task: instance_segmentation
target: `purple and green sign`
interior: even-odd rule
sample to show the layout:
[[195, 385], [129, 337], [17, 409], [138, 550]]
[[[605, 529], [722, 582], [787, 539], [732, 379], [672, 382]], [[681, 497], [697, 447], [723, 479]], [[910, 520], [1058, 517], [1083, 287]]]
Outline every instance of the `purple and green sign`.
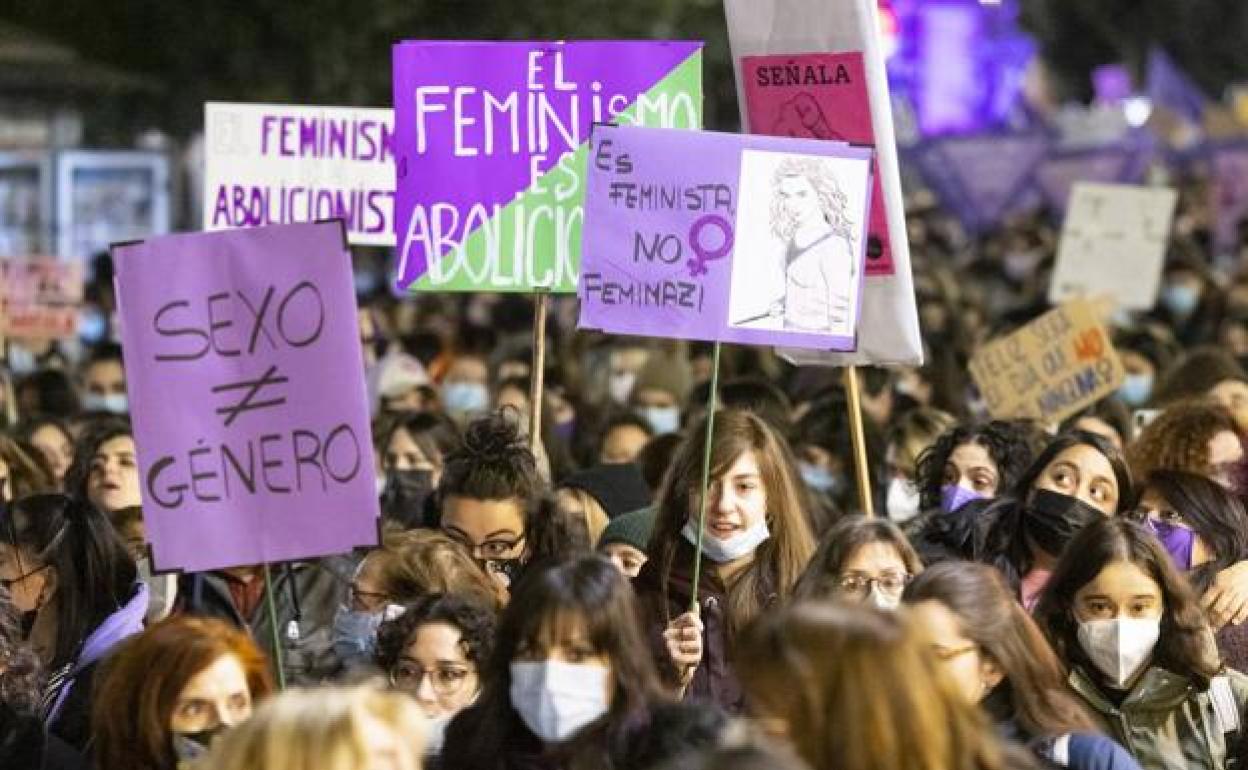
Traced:
[[568, 43], [407, 41], [393, 46], [393, 72], [395, 120], [397, 287], [411, 291], [575, 292], [580, 271], [588, 138], [595, 123], [699, 129], [702, 115], [701, 42], [601, 41]]

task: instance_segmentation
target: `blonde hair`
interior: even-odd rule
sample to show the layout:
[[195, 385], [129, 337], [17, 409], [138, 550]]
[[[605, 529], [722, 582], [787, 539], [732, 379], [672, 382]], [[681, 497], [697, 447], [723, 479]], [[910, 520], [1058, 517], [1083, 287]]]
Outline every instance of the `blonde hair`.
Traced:
[[847, 212], [848, 198], [841, 188], [836, 178], [823, 161], [811, 157], [796, 156], [785, 158], [779, 165], [773, 175], [772, 184], [776, 192], [773, 196], [770, 212], [773, 233], [782, 240], [788, 242], [797, 230], [797, 220], [788, 211], [778, 191], [781, 183], [785, 178], [800, 177], [806, 179], [816, 194], [823, 217], [836, 235], [843, 237], [852, 249], [853, 241], [851, 224]]
[[372, 754], [378, 725], [390, 733], [398, 753], [397, 767], [407, 770], [421, 770], [423, 757], [425, 721], [418, 705], [410, 696], [366, 685], [358, 687], [327, 687], [287, 690], [260, 707], [252, 718], [226, 733], [203, 760], [192, 766], [195, 770], [367, 770], [374, 765]]

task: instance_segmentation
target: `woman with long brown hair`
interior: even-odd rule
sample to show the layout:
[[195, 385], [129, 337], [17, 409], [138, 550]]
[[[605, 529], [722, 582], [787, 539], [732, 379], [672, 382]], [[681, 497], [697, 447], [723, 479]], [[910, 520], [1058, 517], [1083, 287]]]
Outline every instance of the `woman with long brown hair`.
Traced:
[[1045, 760], [1054, 761], [1063, 754], [1067, 761], [1057, 763], [1074, 770], [1137, 769], [1138, 765], [1120, 746], [1102, 735], [1093, 719], [1066, 685], [1064, 668], [1033, 620], [1011, 594], [1008, 584], [996, 569], [981, 564], [951, 561], [937, 564], [919, 575], [905, 590], [904, 599], [942, 668], [952, 677], [969, 703], [979, 703], [1004, 735], [1028, 745]]
[[92, 713], [95, 758], [99, 770], [171, 770], [206, 750], [214, 736], [250, 717], [254, 702], [267, 696], [273, 688], [267, 660], [247, 634], [218, 619], [182, 617], [160, 622], [126, 642], [102, 670]]
[[1223, 666], [1199, 602], [1151, 531], [1120, 516], [1095, 521], [1074, 538], [1059, 562], [1035, 612], [1036, 620], [1070, 670], [1068, 683], [1108, 732], [1127, 748], [1146, 770], [1186, 767], [1227, 768], [1238, 766], [1247, 747], [1242, 726], [1248, 713], [1248, 677]]
[[737, 663], [752, 709], [768, 732], [787, 739], [812, 770], [996, 770], [1033, 766], [1025, 752], [1010, 752], [998, 739], [985, 715], [962, 697], [951, 680], [941, 673], [906, 613], [889, 613], [845, 604], [801, 602], [779, 611], [765, 614], [743, 634]]
[[714, 702], [733, 713], [743, 710], [743, 694], [731, 667], [733, 642], [737, 633], [764, 610], [789, 597], [816, 547], [806, 516], [806, 500], [789, 448], [767, 423], [749, 412], [724, 409], [716, 413], [710, 452], [710, 487], [707, 492], [702, 571], [693, 612], [692, 577], [698, 531], [700, 492], [706, 437], [705, 421], [694, 427], [677, 454], [660, 495], [655, 526], [648, 548], [649, 559], [635, 582], [660, 670], [668, 684], [690, 699]]

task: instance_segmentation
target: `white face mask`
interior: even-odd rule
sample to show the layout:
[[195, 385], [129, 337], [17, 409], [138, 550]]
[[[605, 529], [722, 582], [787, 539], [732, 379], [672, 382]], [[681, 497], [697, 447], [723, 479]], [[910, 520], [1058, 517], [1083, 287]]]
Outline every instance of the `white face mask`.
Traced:
[[626, 404], [632, 391], [636, 378], [636, 373], [625, 371], [610, 374], [609, 389], [609, 393], [613, 402], [619, 405]]
[[106, 412], [119, 415], [125, 415], [128, 411], [128, 404], [127, 395], [123, 393], [111, 393], [107, 394], [85, 393], [82, 401], [84, 410], [91, 412]]
[[533, 733], [547, 743], [563, 742], [608, 712], [606, 691], [609, 673], [605, 666], [574, 664], [551, 660], [540, 661], [513, 661], [510, 666], [511, 683], [510, 700], [517, 713]]
[[427, 718], [425, 733], [425, 756], [436, 756], [441, 754], [445, 741], [446, 729], [454, 715], [444, 715], [439, 717]]
[[867, 605], [880, 610], [890, 611], [895, 610], [900, 606], [901, 600], [901, 595], [890, 595], [885, 593], [878, 584], [872, 584], [870, 592], [866, 600]]
[[[765, 519], [761, 519], [755, 525], [726, 539], [721, 539], [707, 534], [703, 537], [702, 549], [705, 556], [716, 563], [728, 563], [749, 555], [771, 536]], [[696, 521], [688, 520], [682, 531], [682, 535], [696, 547], [698, 536]]]
[[920, 511], [920, 495], [917, 489], [906, 479], [899, 477], [894, 477], [889, 484], [886, 499], [886, 508], [889, 518], [896, 522], [904, 522], [915, 517]]
[[680, 428], [680, 411], [678, 407], [663, 407], [652, 406], [637, 408], [638, 413], [647, 421], [656, 435], [660, 435], [677, 432]]
[[1077, 639], [1094, 665], [1120, 688], [1133, 678], [1149, 660], [1160, 636], [1160, 619], [1146, 619], [1117, 618], [1105, 620], [1095, 620], [1078, 623]]

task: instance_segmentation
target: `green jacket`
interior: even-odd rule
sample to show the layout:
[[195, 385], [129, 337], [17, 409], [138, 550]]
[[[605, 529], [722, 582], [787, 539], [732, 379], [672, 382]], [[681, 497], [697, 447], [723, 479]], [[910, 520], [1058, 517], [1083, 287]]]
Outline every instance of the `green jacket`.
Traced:
[[1248, 767], [1239, 761], [1246, 742], [1239, 739], [1244, 735], [1243, 723], [1248, 714], [1248, 676], [1229, 669], [1225, 672], [1239, 717], [1239, 730], [1217, 715], [1210, 691], [1200, 691], [1186, 678], [1154, 666], [1142, 676], [1119, 706], [1115, 706], [1092, 677], [1076, 666], [1069, 676], [1069, 684], [1097, 716], [1108, 734], [1130, 751], [1144, 770], [1224, 770]]

